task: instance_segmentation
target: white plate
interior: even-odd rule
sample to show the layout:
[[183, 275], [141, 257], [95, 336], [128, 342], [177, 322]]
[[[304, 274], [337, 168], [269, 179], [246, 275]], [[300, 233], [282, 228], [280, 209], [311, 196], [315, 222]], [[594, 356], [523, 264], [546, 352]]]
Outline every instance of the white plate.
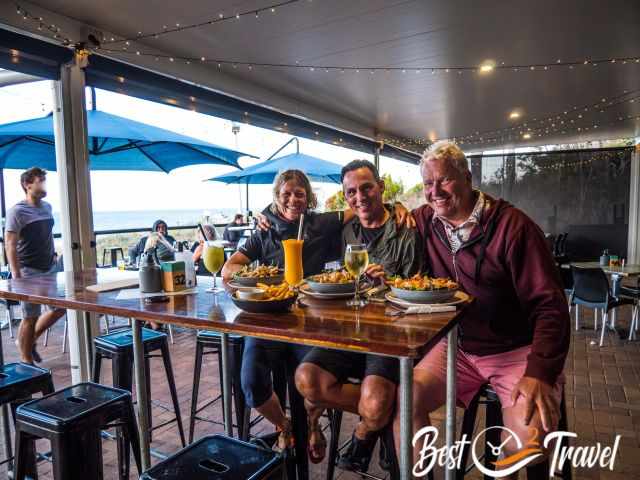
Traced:
[[[425, 305], [430, 305], [426, 303], [415, 303], [400, 299], [394, 296], [392, 292], [389, 292], [385, 295], [385, 299], [394, 304], [403, 308], [416, 307], [424, 306]], [[465, 302], [469, 300], [469, 295], [462, 291], [458, 290], [455, 295], [453, 300], [446, 302], [436, 303], [432, 303], [433, 305], [446, 306], [450, 306], [459, 304]]]
[[[316, 292], [311, 289], [308, 284], [304, 284], [299, 288], [300, 292], [313, 298], [324, 299], [333, 299], [354, 298], [354, 292], [342, 293], [322, 293]], [[359, 293], [363, 294], [371, 288], [370, 286], [366, 286], [365, 288], [361, 289]]]

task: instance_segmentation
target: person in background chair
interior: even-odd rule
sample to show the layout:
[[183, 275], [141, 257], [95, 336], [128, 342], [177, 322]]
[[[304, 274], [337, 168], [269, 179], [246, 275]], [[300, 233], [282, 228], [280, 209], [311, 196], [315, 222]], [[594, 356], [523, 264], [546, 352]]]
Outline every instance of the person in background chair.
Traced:
[[[171, 245], [175, 243], [175, 238], [168, 234], [168, 227], [166, 222], [160, 219], [154, 222], [151, 231], [156, 233], [159, 235]], [[135, 247], [129, 250], [130, 260], [135, 266], [139, 262], [139, 258], [145, 250], [145, 246], [149, 237], [148, 235], [144, 235], [138, 242]], [[175, 259], [173, 250], [168, 248], [163, 242], [157, 242], [157, 256], [160, 261], [171, 261]]]
[[242, 214], [236, 214], [233, 221], [225, 227], [223, 234], [223, 239], [231, 243], [234, 248], [236, 247], [239, 241], [243, 236], [244, 232], [241, 230], [231, 230], [228, 228], [243, 225], [244, 219]]
[[193, 255], [192, 258], [196, 268], [196, 273], [199, 275], [206, 275], [211, 276], [211, 274], [205, 267], [202, 259], [202, 255], [204, 248], [205, 239], [211, 241], [217, 239], [217, 235], [214, 226], [207, 224], [202, 225], [207, 237], [206, 239], [202, 236], [200, 229], [197, 229], [197, 236], [198, 240], [192, 245], [191, 250]]

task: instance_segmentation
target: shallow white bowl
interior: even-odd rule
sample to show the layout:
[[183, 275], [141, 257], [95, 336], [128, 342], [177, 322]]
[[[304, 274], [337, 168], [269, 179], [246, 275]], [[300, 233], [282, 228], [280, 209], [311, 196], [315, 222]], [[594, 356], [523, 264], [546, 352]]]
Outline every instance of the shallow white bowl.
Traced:
[[249, 287], [239, 288], [236, 293], [237, 298], [244, 300], [260, 300], [264, 299], [265, 295], [265, 291], [259, 288]]

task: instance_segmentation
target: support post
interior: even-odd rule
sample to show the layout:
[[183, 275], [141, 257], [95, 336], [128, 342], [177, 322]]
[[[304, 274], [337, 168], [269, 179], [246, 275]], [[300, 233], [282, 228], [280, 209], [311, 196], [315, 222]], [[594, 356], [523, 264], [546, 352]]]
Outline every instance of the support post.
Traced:
[[631, 155], [630, 182], [629, 210], [628, 229], [628, 239], [627, 264], [636, 264], [640, 263], [640, 143], [639, 141]]
[[378, 146], [375, 147], [374, 154], [374, 164], [377, 170], [380, 171], [380, 153], [383, 147], [383, 142], [379, 142]]
[[249, 204], [249, 182], [247, 182], [246, 185], [246, 211], [248, 212], [250, 211]]
[[[63, 243], [63, 256], [65, 271], [77, 271], [96, 268], [96, 260], [90, 182], [85, 89], [85, 76], [83, 68], [86, 58], [80, 53], [76, 53], [74, 60], [70, 63], [61, 67], [60, 80], [53, 82], [54, 100], [54, 131], [56, 154], [56, 162], [59, 179], [61, 202], [61, 227]], [[73, 384], [91, 379], [91, 340], [99, 328], [95, 314], [68, 310], [70, 359]]]
[[[4, 458], [7, 459], [13, 457], [12, 448], [12, 441], [10, 427], [9, 404], [7, 403], [0, 406], [0, 429], [2, 438]], [[4, 366], [4, 357], [2, 343], [2, 333], [0, 329], [0, 366]], [[9, 462], [7, 466], [8, 471], [13, 469], [13, 462]], [[8, 304], [6, 308], [11, 308]], [[9, 316], [9, 321], [11, 321], [11, 317]]]

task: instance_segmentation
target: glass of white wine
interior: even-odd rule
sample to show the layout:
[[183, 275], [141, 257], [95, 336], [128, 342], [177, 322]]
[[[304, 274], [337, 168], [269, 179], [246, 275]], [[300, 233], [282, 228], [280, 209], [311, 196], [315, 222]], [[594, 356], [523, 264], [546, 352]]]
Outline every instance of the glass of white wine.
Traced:
[[205, 241], [202, 257], [205, 268], [213, 275], [213, 287], [205, 291], [210, 292], [217, 293], [223, 291], [223, 289], [216, 287], [216, 274], [222, 267], [224, 263], [224, 249], [217, 241]]
[[365, 244], [348, 244], [345, 253], [345, 266], [348, 271], [355, 279], [355, 294], [353, 299], [347, 302], [347, 305], [355, 308], [359, 308], [366, 305], [366, 301], [359, 296], [359, 290], [360, 278], [367, 268], [369, 264], [368, 252]]

